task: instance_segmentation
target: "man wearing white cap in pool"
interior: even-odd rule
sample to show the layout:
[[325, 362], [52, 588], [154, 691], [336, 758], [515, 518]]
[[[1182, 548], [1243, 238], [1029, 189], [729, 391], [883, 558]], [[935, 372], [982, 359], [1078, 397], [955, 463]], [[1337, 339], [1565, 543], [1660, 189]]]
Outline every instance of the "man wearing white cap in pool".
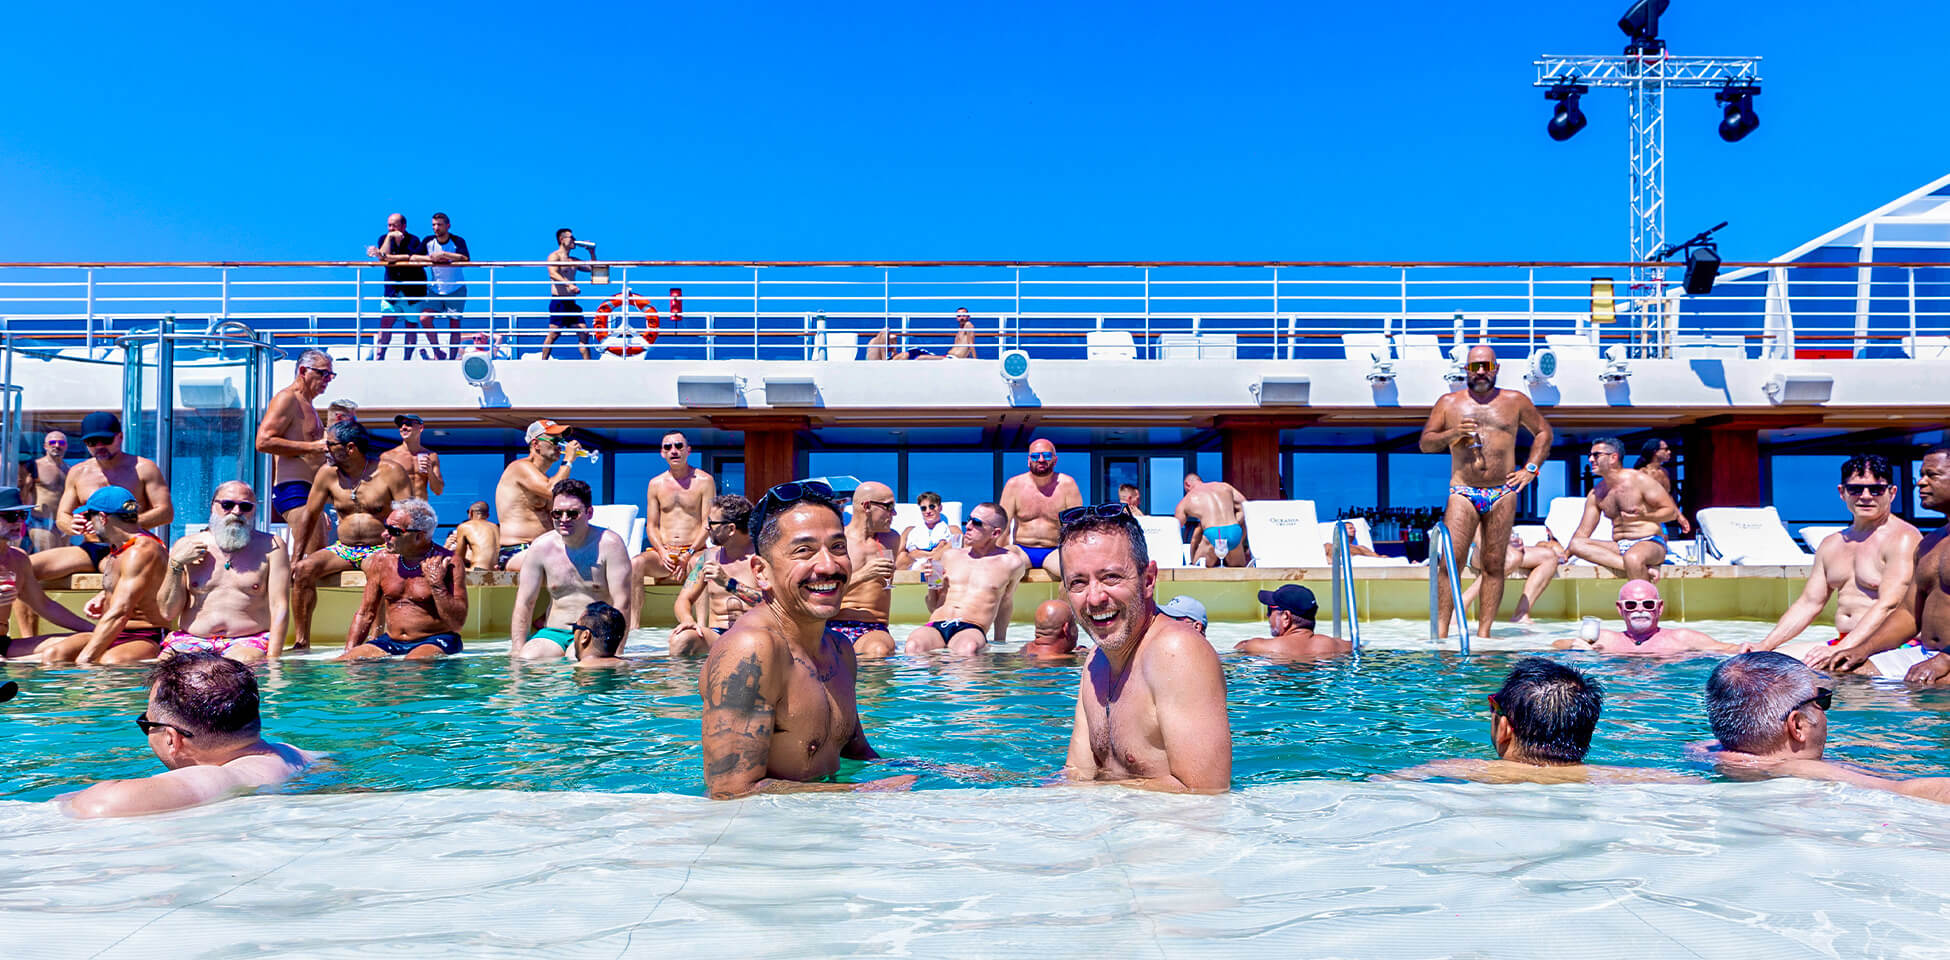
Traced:
[[1600, 628], [1595, 637], [1562, 638], [1552, 644], [1558, 649], [1572, 649], [1584, 642], [1593, 652], [1622, 655], [1673, 655], [1697, 652], [1736, 652], [1738, 646], [1719, 642], [1696, 630], [1661, 626], [1659, 620], [1665, 605], [1655, 584], [1645, 580], [1630, 580], [1620, 587], [1616, 607], [1625, 623], [1623, 632]]
[[1064, 510], [1059, 517], [1062, 585], [1080, 626], [1097, 644], [1083, 670], [1064, 773], [1069, 780], [1113, 782], [1162, 791], [1216, 793], [1230, 789], [1232, 742], [1227, 718], [1225, 681], [1216, 650], [1186, 623], [1160, 615], [1155, 603], [1156, 565], [1149, 560], [1141, 527], [1120, 502]]

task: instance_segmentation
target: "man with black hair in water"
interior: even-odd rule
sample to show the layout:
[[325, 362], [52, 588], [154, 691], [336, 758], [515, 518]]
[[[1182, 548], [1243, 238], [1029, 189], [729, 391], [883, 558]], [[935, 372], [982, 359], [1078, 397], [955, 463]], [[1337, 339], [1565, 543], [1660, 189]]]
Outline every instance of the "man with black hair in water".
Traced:
[[574, 625], [572, 656], [576, 658], [575, 666], [580, 669], [628, 668], [631, 663], [619, 656], [627, 635], [625, 619], [621, 611], [609, 604], [598, 601], [590, 604]]
[[770, 488], [755, 507], [748, 526], [758, 550], [750, 563], [763, 602], [742, 616], [714, 645], [698, 681], [702, 700], [701, 749], [706, 792], [715, 800], [758, 793], [905, 789], [917, 779], [912, 774], [861, 784], [819, 783], [838, 771], [841, 759], [877, 760], [859, 717], [855, 694], [856, 660], [851, 647], [826, 628], [838, 611], [852, 567], [839, 507], [826, 483], [800, 480]]
[[[394, 503], [382, 529], [388, 548], [369, 557], [362, 565], [367, 580], [360, 607], [352, 619], [342, 660], [371, 659], [398, 656], [411, 660], [424, 660], [461, 652], [463, 645], [459, 635], [469, 610], [464, 571], [451, 553], [431, 541], [438, 522], [434, 511], [424, 499], [408, 499]], [[367, 641], [383, 607], [385, 631]]]
[[160, 606], [159, 594], [166, 572], [169, 552], [161, 540], [140, 527], [140, 505], [134, 493], [119, 486], [98, 487], [76, 513], [82, 533], [109, 547], [103, 565], [103, 589], [83, 609], [88, 615], [100, 618], [92, 631], [43, 641], [35, 651], [45, 664], [73, 661], [78, 665], [131, 663], [158, 657], [168, 621]]
[[101, 782], [61, 799], [66, 812], [78, 818], [122, 817], [159, 813], [185, 808], [280, 784], [303, 772], [317, 758], [288, 744], [263, 740], [257, 682], [249, 667], [214, 653], [196, 652], [164, 660], [149, 673], [147, 706], [135, 723], [168, 772], [144, 778]]
[[[550, 531], [536, 538], [520, 566], [514, 608], [518, 612], [512, 625], [510, 655], [517, 660], [556, 660], [573, 648], [573, 625], [592, 602], [604, 602], [620, 608], [622, 599], [631, 589], [630, 558], [618, 532], [591, 525], [592, 494], [588, 483], [569, 478], [555, 484], [549, 508]], [[540, 627], [531, 630], [531, 617], [536, 601], [546, 591], [548, 602]]]
[[[751, 502], [741, 495], [722, 495], [713, 499], [707, 517], [710, 547], [691, 560], [691, 570], [673, 605], [677, 625], [668, 638], [669, 653], [674, 656], [706, 654], [712, 643], [746, 611], [762, 601], [750, 566], [754, 548], [746, 527], [752, 510]], [[699, 619], [700, 604], [704, 616]]]

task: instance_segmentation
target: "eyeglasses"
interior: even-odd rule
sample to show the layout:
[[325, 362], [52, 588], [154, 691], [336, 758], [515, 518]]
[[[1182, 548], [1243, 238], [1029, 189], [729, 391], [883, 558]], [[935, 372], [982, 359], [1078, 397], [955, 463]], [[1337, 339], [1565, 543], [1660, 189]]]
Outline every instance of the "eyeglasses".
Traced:
[[1652, 611], [1656, 610], [1663, 601], [1655, 599], [1641, 599], [1639, 600], [1621, 600], [1617, 602], [1618, 608], [1622, 611], [1628, 612], [1637, 610]]
[[336, 373], [322, 368], [312, 367], [305, 367], [304, 370], [317, 376], [324, 382], [330, 382], [336, 378]]
[[167, 723], [149, 720], [145, 710], [134, 721], [144, 736], [148, 736], [159, 728], [174, 730], [186, 738], [193, 738], [194, 734], [178, 726]]
[[226, 512], [232, 512], [248, 515], [255, 511], [256, 504], [252, 502], [228, 500], [216, 500], [212, 502]]
[[1884, 495], [1892, 485], [1887, 483], [1847, 483], [1842, 486], [1849, 497], [1858, 497], [1866, 494], [1872, 497], [1879, 497]]
[[1797, 704], [1786, 713], [1782, 715], [1781, 720], [1784, 721], [1796, 711], [1802, 707], [1812, 703], [1825, 713], [1829, 710], [1832, 704], [1832, 688], [1817, 687], [1815, 695]]
[[1062, 528], [1090, 519], [1111, 520], [1122, 520], [1135, 526], [1136, 522], [1130, 515], [1129, 507], [1120, 501], [1068, 508], [1059, 513], [1059, 523]]
[[549, 515], [552, 519], [559, 520], [572, 520], [582, 515], [583, 510], [580, 508], [565, 510], [550, 510]]
[[403, 528], [394, 526], [389, 524], [382, 525], [384, 532], [387, 536], [397, 538], [406, 536], [410, 534], [418, 532], [415, 528]]
[[768, 489], [754, 508], [751, 516], [754, 529], [762, 528], [766, 517], [776, 511], [803, 501], [810, 501], [837, 508], [833, 489], [822, 481], [808, 480], [782, 483]]
[[1056, 454], [1052, 453], [1030, 453], [1027, 458], [1031, 462], [1046, 462], [1056, 460]]

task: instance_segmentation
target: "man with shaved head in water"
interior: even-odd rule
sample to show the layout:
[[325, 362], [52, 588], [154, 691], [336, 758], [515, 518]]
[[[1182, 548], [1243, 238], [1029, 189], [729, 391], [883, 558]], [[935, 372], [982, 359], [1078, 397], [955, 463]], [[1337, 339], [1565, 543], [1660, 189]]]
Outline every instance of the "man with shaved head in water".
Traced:
[[1026, 553], [1031, 567], [1043, 569], [1053, 577], [1060, 577], [1060, 557], [1056, 549], [1060, 532], [1058, 517], [1062, 510], [1083, 505], [1080, 489], [1073, 477], [1056, 472], [1057, 455], [1055, 445], [1045, 438], [1031, 442], [1028, 454], [1028, 470], [1007, 481], [998, 499], [1002, 511], [1014, 520], [1012, 542]]
[[1595, 638], [1566, 638], [1556, 641], [1554, 646], [1559, 649], [1585, 648], [1579, 644], [1586, 644], [1593, 652], [1622, 655], [1674, 655], [1697, 652], [1735, 652], [1738, 646], [1719, 642], [1696, 630], [1661, 626], [1659, 620], [1665, 605], [1655, 584], [1645, 580], [1630, 580], [1620, 587], [1616, 606], [1624, 622], [1623, 632], [1600, 628]]
[[[1498, 363], [1493, 348], [1481, 344], [1469, 350], [1466, 368], [1467, 390], [1449, 392], [1436, 401], [1421, 436], [1420, 449], [1427, 453], [1449, 452], [1452, 458], [1451, 483], [1443, 520], [1458, 558], [1468, 557], [1473, 545], [1481, 551], [1483, 578], [1477, 636], [1489, 637], [1504, 592], [1505, 550], [1514, 522], [1518, 492], [1532, 482], [1550, 453], [1554, 432], [1527, 395], [1497, 386]], [[1447, 582], [1438, 578], [1440, 629], [1446, 633], [1455, 599]], [[1516, 466], [1515, 449], [1520, 427], [1533, 435], [1529, 455], [1520, 469]]]
[[1034, 660], [1074, 661], [1079, 650], [1074, 617], [1069, 605], [1061, 600], [1049, 600], [1040, 604], [1035, 612], [1034, 637], [1019, 650], [1021, 656]]
[[902, 537], [891, 529], [896, 504], [893, 492], [886, 484], [870, 481], [861, 484], [853, 493], [853, 517], [847, 525], [846, 535], [852, 570], [838, 617], [830, 622], [827, 628], [853, 645], [857, 656], [884, 657], [893, 654], [895, 643], [888, 629], [892, 598], [892, 580]]

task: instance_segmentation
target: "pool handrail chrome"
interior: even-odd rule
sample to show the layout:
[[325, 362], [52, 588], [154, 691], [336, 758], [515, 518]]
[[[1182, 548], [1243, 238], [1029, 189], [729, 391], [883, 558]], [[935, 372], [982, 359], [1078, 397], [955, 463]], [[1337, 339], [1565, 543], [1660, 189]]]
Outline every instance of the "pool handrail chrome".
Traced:
[[[1355, 654], [1360, 654], [1361, 647], [1358, 606], [1350, 546], [1345, 524], [1336, 522], [1333, 541], [1334, 557], [1331, 565], [1332, 587], [1332, 611], [1335, 635], [1349, 641]], [[1343, 632], [1342, 614], [1344, 608], [1347, 615], [1346, 632]]]
[[1452, 599], [1452, 612], [1460, 653], [1467, 656], [1470, 652], [1470, 638], [1466, 625], [1458, 565], [1449, 531], [1445, 524], [1438, 523], [1429, 530], [1430, 553], [1429, 560], [1429, 634], [1431, 641], [1438, 638], [1440, 626], [1439, 592], [1442, 579], [1447, 578]]

